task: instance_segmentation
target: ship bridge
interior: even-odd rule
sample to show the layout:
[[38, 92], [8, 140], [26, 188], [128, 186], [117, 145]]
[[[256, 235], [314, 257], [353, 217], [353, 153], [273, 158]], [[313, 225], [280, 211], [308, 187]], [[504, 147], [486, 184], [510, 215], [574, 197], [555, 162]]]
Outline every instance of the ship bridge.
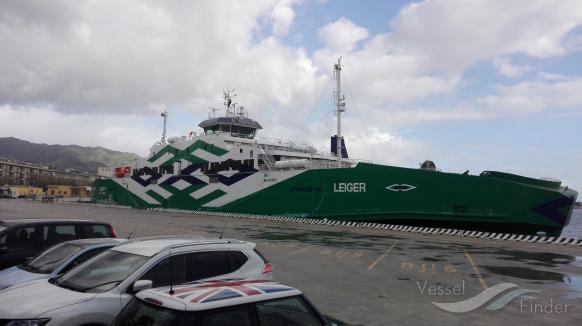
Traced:
[[229, 116], [213, 118], [210, 118], [201, 122], [198, 126], [202, 128], [205, 134], [228, 133], [234, 137], [253, 139], [255, 137], [257, 130], [262, 129], [262, 126], [257, 121], [241, 115], [237, 115], [235, 116]]

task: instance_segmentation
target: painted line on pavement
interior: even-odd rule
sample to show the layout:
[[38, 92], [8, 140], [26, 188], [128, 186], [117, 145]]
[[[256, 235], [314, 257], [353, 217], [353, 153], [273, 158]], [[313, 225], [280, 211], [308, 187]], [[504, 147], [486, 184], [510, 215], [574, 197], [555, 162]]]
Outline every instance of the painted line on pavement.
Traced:
[[310, 246], [305, 247], [292, 252], [288, 253], [289, 256], [295, 255], [296, 254], [307, 250], [314, 247], [314, 245], [310, 245]]
[[381, 256], [368, 266], [368, 270], [370, 270], [374, 269], [375, 266], [387, 256], [394, 247], [398, 244], [399, 240], [396, 240], [394, 244], [385, 251]]
[[472, 267], [475, 274], [479, 280], [481, 286], [484, 290], [488, 288], [488, 287], [485, 281], [482, 276], [479, 272], [476, 265], [475, 264], [472, 259], [467, 250], [464, 250], [465, 256], [466, 258], [469, 262]]

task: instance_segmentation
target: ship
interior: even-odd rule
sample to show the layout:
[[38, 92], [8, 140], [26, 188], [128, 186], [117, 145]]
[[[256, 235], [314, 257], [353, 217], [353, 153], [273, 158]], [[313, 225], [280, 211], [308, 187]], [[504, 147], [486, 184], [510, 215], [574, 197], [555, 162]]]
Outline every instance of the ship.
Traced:
[[163, 114], [164, 126], [161, 139], [152, 146], [147, 157], [116, 168], [113, 177], [95, 180], [92, 194], [94, 201], [124, 205], [140, 208], [167, 208], [185, 210], [367, 222], [371, 222], [523, 234], [558, 236], [570, 221], [578, 193], [557, 180], [534, 178], [496, 171], [485, 171], [477, 175], [444, 172], [437, 169], [433, 161], [427, 160], [418, 169], [376, 164], [349, 158], [341, 128], [341, 117], [346, 108], [345, 96], [341, 93], [341, 58], [333, 66], [336, 89], [334, 93], [334, 108], [337, 119], [337, 133], [330, 137], [330, 152], [322, 152], [307, 143], [264, 138], [256, 134], [263, 128], [259, 122], [249, 117], [247, 110], [233, 101], [233, 90], [223, 91], [224, 115], [216, 116], [216, 109], [211, 109], [208, 118], [199, 124], [200, 130], [181, 137], [166, 138], [167, 109]]

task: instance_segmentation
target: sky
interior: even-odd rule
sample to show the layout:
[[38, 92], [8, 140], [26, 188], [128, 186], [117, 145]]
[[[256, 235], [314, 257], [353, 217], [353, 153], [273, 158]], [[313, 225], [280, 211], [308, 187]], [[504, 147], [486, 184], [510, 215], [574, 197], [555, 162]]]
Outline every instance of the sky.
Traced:
[[3, 0], [0, 5], [0, 137], [15, 137], [39, 143], [99, 146], [146, 156], [151, 145], [161, 137], [163, 109], [169, 112], [168, 128], [170, 136], [181, 136], [198, 129], [197, 124], [208, 116], [208, 107], [222, 107], [222, 90], [236, 89], [236, 101], [264, 126], [260, 136], [306, 142], [329, 152], [329, 136], [335, 133], [332, 95], [334, 88], [332, 65], [342, 57], [342, 88], [348, 108], [342, 119], [349, 155], [355, 159], [415, 168], [427, 158], [435, 161], [439, 169], [449, 172], [496, 170], [538, 177], [559, 179], [572, 188], [582, 190], [582, 3], [578, 0], [367, 1], [345, 0], [251, 0], [239, 1], [77, 0]]

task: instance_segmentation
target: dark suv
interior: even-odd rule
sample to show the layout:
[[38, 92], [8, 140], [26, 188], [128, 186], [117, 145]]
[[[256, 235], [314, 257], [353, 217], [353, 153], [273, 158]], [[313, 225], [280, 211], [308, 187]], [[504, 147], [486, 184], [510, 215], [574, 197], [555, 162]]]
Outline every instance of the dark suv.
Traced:
[[96, 221], [84, 220], [48, 219], [21, 219], [17, 220], [0, 220], [0, 270], [6, 268], [23, 263], [29, 257], [34, 256], [44, 249], [61, 242], [77, 239], [92, 238], [116, 238], [117, 234], [111, 225], [106, 223]]

